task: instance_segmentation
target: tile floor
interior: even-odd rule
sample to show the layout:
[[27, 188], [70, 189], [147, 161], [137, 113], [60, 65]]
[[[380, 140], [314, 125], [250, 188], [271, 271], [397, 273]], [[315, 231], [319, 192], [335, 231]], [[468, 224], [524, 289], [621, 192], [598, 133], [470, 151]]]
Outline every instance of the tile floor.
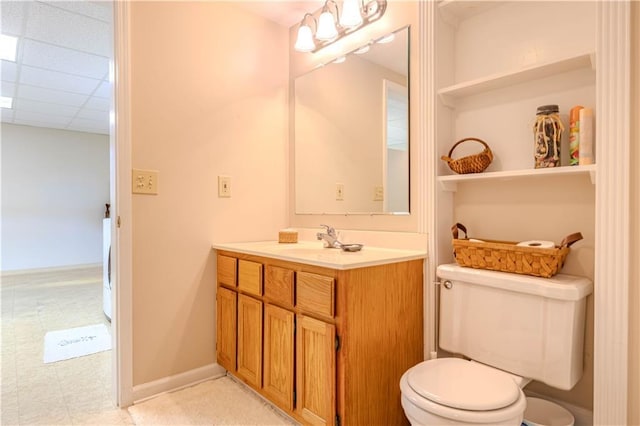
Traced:
[[1, 412], [0, 425], [34, 425], [38, 424], [55, 425], [132, 425], [133, 421], [126, 410], [118, 409], [111, 401], [111, 351], [48, 364], [43, 363], [44, 335], [49, 331], [102, 323], [109, 324], [102, 310], [102, 271], [100, 267], [73, 270], [24, 274], [2, 277], [0, 289], [1, 306]]

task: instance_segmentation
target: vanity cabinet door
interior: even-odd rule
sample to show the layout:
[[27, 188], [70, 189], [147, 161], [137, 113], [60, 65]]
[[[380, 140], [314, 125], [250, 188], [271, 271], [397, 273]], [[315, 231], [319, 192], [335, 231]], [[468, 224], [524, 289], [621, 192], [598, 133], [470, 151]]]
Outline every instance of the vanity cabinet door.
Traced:
[[293, 411], [294, 364], [294, 313], [267, 303], [264, 308], [264, 362], [263, 389], [266, 395], [283, 409]]
[[301, 311], [312, 314], [320, 315], [329, 318], [333, 318], [334, 314], [335, 300], [334, 296], [335, 292], [335, 282], [334, 278], [306, 272], [298, 272], [296, 280], [296, 305]]
[[217, 277], [219, 285], [225, 285], [229, 287], [236, 287], [237, 283], [237, 259], [232, 257], [221, 255], [217, 255]]
[[261, 389], [262, 378], [262, 301], [250, 297], [242, 294], [238, 296], [238, 311], [237, 374], [247, 383], [253, 386], [257, 389]]
[[236, 352], [237, 298], [237, 293], [227, 289], [220, 287], [217, 290], [217, 305], [217, 340], [216, 344], [217, 362], [226, 369], [232, 372], [236, 370]]
[[238, 289], [244, 292], [260, 297], [262, 296], [263, 282], [263, 265], [260, 263], [240, 259], [238, 262]]
[[286, 308], [292, 309], [294, 305], [294, 291], [295, 273], [293, 270], [269, 265], [265, 266], [264, 289], [264, 298]]
[[314, 425], [333, 425], [335, 421], [336, 383], [335, 340], [335, 326], [309, 317], [298, 315], [296, 326], [296, 346], [297, 354], [296, 361], [297, 391], [296, 412], [308, 423]]

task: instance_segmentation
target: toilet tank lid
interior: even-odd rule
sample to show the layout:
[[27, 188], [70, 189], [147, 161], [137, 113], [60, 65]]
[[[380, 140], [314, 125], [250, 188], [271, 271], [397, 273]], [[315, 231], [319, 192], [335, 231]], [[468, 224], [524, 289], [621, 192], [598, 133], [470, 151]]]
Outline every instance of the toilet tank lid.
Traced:
[[593, 284], [591, 280], [585, 277], [561, 274], [556, 275], [550, 278], [544, 278], [518, 274], [463, 267], [456, 264], [444, 264], [437, 267], [437, 275], [440, 279], [465, 282], [490, 287], [555, 299], [577, 301], [591, 294], [593, 290]]

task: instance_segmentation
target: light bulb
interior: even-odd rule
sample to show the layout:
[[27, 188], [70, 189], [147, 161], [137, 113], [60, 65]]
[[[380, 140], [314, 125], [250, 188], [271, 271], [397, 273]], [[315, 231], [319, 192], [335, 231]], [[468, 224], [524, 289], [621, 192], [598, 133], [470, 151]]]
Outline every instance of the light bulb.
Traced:
[[340, 24], [342, 27], [351, 28], [359, 26], [363, 23], [363, 19], [361, 13], [359, 4], [359, 0], [344, 0], [343, 5], [342, 13], [340, 17]]
[[320, 16], [318, 20], [318, 28], [316, 34], [316, 39], [326, 41], [334, 39], [338, 34], [333, 14], [329, 11], [324, 11]]
[[313, 40], [312, 29], [307, 25], [301, 25], [298, 30], [298, 34], [296, 42], [294, 47], [296, 51], [303, 52], [312, 52], [315, 48], [315, 44]]

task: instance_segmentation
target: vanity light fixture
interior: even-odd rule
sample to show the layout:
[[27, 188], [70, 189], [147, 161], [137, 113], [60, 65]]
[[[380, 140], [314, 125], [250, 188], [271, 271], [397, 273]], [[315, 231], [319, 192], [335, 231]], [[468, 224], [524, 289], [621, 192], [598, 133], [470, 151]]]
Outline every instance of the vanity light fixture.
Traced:
[[[384, 15], [387, 5], [387, 0], [344, 0], [342, 4], [342, 14], [334, 0], [326, 0], [324, 6], [314, 14], [306, 13], [300, 23], [298, 29], [298, 35], [294, 47], [297, 52], [315, 52], [331, 44], [345, 36], [378, 20]], [[310, 25], [309, 21], [313, 21], [315, 28], [315, 34]], [[317, 22], [314, 15], [318, 15]]]
[[346, 61], [346, 56], [339, 56], [332, 62], [336, 64], [340, 64]]

